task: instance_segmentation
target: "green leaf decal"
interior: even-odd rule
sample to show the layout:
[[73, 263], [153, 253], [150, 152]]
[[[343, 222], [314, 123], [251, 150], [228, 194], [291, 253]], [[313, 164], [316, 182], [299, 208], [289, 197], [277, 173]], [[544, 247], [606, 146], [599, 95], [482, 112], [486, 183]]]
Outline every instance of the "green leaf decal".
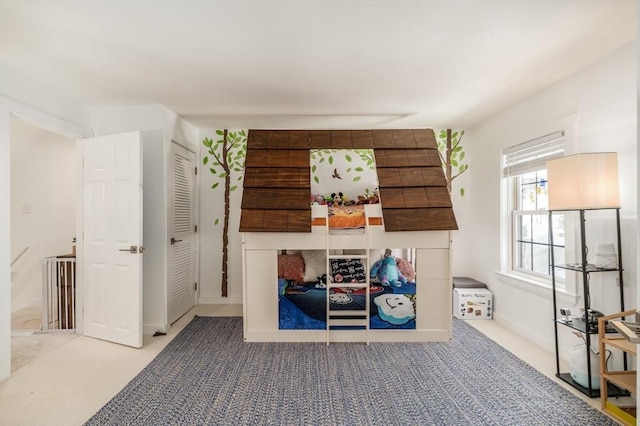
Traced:
[[333, 164], [333, 156], [329, 156], [328, 160], [329, 164]]
[[238, 187], [239, 186], [235, 185], [231, 187], [230, 190], [231, 191], [233, 191], [237, 189]]
[[355, 171], [360, 172], [362, 172], [364, 169], [361, 167], [357, 167], [356, 166]]
[[203, 165], [207, 165], [209, 160], [209, 158], [205, 156], [203, 159]]
[[460, 188], [460, 195], [463, 196], [464, 196], [465, 192], [464, 188]]
[[219, 218], [216, 218], [215, 222], [214, 220], [214, 225], [218, 225], [219, 223]]
[[352, 162], [352, 157], [348, 155], [345, 155], [345, 159], [349, 162]]
[[317, 166], [315, 165], [313, 165], [311, 170], [313, 174], [314, 173], [315, 173], [317, 169]]
[[359, 181], [361, 180], [361, 176], [358, 176], [354, 177], [353, 181]]
[[314, 176], [314, 181], [317, 183], [319, 183], [319, 178], [316, 176]]
[[223, 130], [216, 130], [216, 134], [220, 136], [223, 136], [224, 134]]
[[214, 183], [211, 187], [212, 189], [216, 189], [219, 185], [219, 182]]

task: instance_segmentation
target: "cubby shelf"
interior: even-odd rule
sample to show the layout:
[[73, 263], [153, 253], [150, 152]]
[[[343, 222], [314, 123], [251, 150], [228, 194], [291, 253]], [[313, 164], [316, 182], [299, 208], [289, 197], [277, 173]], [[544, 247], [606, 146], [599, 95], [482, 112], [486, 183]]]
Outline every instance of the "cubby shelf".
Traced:
[[[602, 409], [617, 420], [627, 425], [636, 425], [636, 419], [635, 405], [630, 407], [622, 406], [608, 399], [611, 396], [617, 396], [609, 392], [610, 383], [631, 394], [636, 394], [637, 390], [637, 375], [636, 371], [630, 371], [626, 369], [622, 371], [609, 371], [605, 356], [600, 356], [601, 387], [600, 395]], [[635, 309], [599, 318], [599, 323], [600, 331], [598, 335], [599, 339], [599, 353], [604, 354], [611, 348], [620, 350], [625, 354], [637, 356], [637, 344], [631, 342], [619, 334], [614, 336], [604, 333], [604, 325], [608, 322], [628, 316], [637, 314]]]

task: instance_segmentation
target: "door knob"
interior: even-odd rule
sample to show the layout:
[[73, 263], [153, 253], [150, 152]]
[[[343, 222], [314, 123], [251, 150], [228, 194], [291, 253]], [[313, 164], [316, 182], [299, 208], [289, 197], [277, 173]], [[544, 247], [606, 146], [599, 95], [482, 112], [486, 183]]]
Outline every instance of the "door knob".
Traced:
[[178, 242], [184, 241], [182, 240], [176, 240], [173, 236], [170, 241], [172, 245]]
[[119, 249], [119, 251], [125, 251], [129, 252], [133, 254], [136, 254], [138, 251], [138, 247], [134, 245], [133, 245], [129, 247], [131, 248], [125, 249]]

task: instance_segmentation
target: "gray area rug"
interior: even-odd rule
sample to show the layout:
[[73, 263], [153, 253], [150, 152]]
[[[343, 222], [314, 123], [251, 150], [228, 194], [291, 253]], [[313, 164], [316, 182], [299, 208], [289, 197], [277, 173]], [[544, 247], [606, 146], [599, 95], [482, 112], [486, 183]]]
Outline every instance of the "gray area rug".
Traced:
[[243, 343], [241, 318], [219, 317], [195, 317], [154, 360], [118, 394], [88, 421], [87, 425], [511, 425], [617, 425], [612, 420], [531, 367], [461, 320], [454, 319], [454, 339], [445, 343], [342, 343], [328, 345], [321, 343]]

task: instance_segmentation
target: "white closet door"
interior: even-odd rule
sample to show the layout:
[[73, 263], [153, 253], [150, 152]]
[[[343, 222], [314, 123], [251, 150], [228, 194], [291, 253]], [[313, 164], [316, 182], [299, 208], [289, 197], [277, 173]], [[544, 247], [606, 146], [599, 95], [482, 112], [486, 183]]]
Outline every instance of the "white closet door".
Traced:
[[174, 322], [188, 311], [195, 306], [196, 294], [196, 264], [197, 252], [196, 229], [195, 154], [175, 143], [172, 143], [171, 158], [171, 183], [172, 191], [171, 195], [170, 224], [169, 275], [168, 298], [168, 319], [170, 324]]

